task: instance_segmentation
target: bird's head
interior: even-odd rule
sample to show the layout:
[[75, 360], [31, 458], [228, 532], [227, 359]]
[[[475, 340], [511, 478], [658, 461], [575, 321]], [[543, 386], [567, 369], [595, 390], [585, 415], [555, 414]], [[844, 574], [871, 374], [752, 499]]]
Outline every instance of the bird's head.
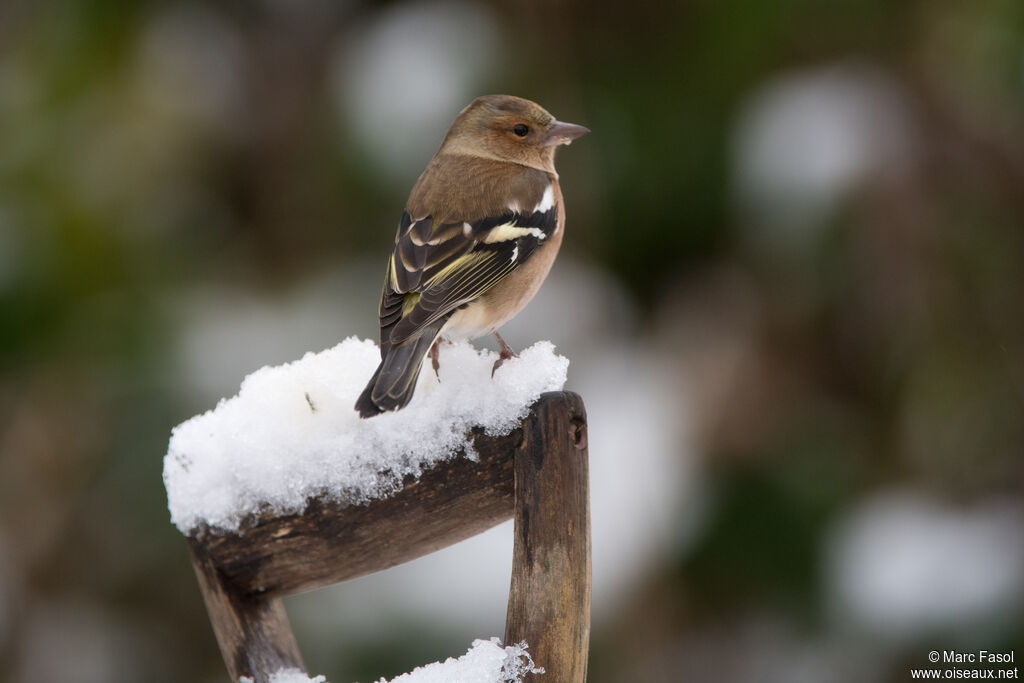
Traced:
[[468, 154], [517, 163], [553, 172], [554, 151], [559, 145], [568, 144], [590, 130], [582, 126], [558, 121], [542, 107], [532, 101], [508, 95], [487, 95], [476, 99], [460, 113], [452, 125], [441, 148], [441, 152]]

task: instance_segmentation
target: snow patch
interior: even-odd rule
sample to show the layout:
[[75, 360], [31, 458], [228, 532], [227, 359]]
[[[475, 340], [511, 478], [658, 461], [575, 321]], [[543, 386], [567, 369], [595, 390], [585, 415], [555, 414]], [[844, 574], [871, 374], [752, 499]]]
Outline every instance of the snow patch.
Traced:
[[406, 409], [361, 420], [352, 406], [381, 359], [376, 344], [351, 337], [336, 346], [281, 366], [261, 368], [245, 378], [236, 397], [221, 400], [216, 408], [174, 427], [164, 462], [164, 477], [172, 522], [185, 534], [203, 524], [215, 529], [234, 531], [248, 515], [269, 510], [277, 514], [301, 513], [310, 497], [321, 497], [357, 505], [398, 491], [405, 475], [415, 476], [439, 461], [449, 459], [463, 449], [472, 457], [466, 434], [478, 425], [489, 435], [507, 434], [523, 419], [542, 392], [561, 390], [566, 380], [569, 360], [556, 354], [551, 342], [538, 342], [501, 366], [492, 379], [491, 368], [498, 355], [488, 350], [476, 350], [466, 342], [440, 345], [440, 382], [427, 364], [421, 373], [415, 396]]

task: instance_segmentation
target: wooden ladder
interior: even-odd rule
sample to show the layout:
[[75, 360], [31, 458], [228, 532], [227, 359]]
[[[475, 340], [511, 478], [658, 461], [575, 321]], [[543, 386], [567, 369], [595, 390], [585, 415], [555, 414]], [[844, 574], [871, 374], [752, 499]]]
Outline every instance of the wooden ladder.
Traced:
[[272, 674], [283, 668], [305, 669], [281, 597], [335, 583], [395, 566], [468, 538], [514, 516], [515, 524], [512, 573], [504, 638], [505, 645], [525, 641], [536, 665], [547, 672], [537, 680], [552, 683], [582, 683], [586, 678], [590, 623], [591, 563], [587, 431], [583, 400], [573, 392], [544, 393], [516, 429], [506, 436], [489, 437], [476, 430], [471, 436], [478, 460], [459, 456], [436, 465], [392, 495], [363, 505], [343, 505], [327, 500], [312, 499], [302, 514], [262, 515], [247, 522], [238, 533], [217, 533], [201, 528], [187, 539], [213, 629], [233, 682], [244, 676], [266, 683]]

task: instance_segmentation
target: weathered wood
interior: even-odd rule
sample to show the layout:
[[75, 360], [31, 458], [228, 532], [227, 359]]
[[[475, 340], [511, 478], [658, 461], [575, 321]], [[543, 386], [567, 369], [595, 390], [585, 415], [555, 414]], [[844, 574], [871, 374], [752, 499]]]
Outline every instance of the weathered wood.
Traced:
[[545, 669], [544, 677], [526, 676], [541, 681], [581, 683], [586, 679], [590, 626], [591, 564], [587, 438], [585, 409], [578, 394], [553, 394], [535, 407], [534, 419], [524, 427], [524, 442], [515, 457], [515, 523], [513, 565], [505, 633], [505, 643], [527, 642], [536, 665]]
[[332, 584], [395, 566], [468, 538], [512, 517], [513, 501], [513, 453], [522, 440], [521, 427], [501, 438], [477, 434], [472, 442], [479, 458], [474, 461], [460, 456], [432, 467], [416, 480], [409, 479], [396, 494], [364, 505], [343, 505], [328, 501], [313, 501], [302, 514], [262, 517], [236, 534], [200, 533], [197, 538], [225, 578], [241, 593], [281, 596]]
[[223, 576], [200, 545], [190, 541], [193, 563], [214, 631], [232, 681], [237, 682], [241, 676], [249, 676], [256, 683], [269, 683], [271, 674], [283, 668], [293, 668], [306, 671], [281, 599], [240, 594]]

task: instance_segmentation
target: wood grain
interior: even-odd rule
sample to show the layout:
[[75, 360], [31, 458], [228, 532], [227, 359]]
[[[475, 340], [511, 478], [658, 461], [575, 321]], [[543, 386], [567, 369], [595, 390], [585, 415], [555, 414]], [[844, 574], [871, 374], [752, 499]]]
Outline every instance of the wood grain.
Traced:
[[[523, 447], [517, 451], [515, 459], [515, 525], [513, 566], [505, 634], [505, 643], [526, 642], [536, 665], [545, 668], [545, 674], [537, 680], [576, 683], [586, 681], [590, 628], [591, 568], [587, 434], [585, 408], [579, 395], [567, 393], [536, 406], [534, 421], [526, 426]], [[529, 674], [526, 680], [538, 678]]]

